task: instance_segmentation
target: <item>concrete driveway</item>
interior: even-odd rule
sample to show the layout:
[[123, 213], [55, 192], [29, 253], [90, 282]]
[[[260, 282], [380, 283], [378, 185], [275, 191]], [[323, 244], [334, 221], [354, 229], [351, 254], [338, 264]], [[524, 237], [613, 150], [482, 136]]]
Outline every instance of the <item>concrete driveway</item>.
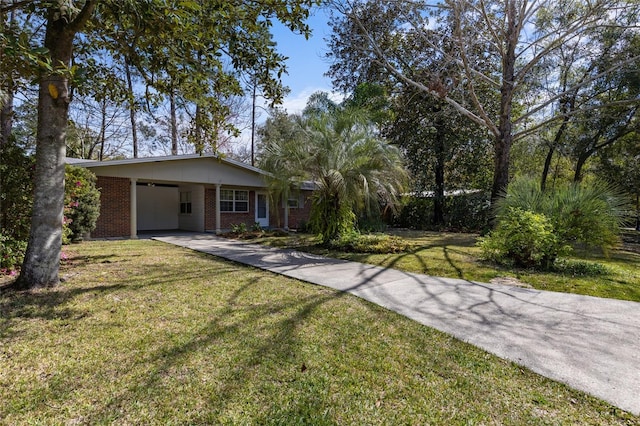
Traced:
[[553, 292], [435, 277], [323, 257], [292, 250], [284, 250], [220, 238], [210, 234], [157, 236], [156, 240], [185, 247], [301, 280], [347, 292], [449, 334], [545, 376], [591, 394], [636, 415], [640, 415], [640, 303]]

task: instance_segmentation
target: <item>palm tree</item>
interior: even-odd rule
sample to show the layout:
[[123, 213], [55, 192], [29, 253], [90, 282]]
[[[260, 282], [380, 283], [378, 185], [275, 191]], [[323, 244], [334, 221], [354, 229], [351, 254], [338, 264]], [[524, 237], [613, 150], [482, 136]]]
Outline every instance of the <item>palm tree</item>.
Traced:
[[315, 109], [300, 116], [290, 118], [299, 128], [295, 140], [283, 141], [266, 141], [261, 166], [274, 175], [274, 179], [282, 183], [294, 177], [313, 181], [317, 185], [312, 200], [310, 225], [314, 231], [320, 235], [323, 243], [327, 243], [344, 233], [354, 229], [356, 216], [373, 217], [380, 214], [381, 208], [395, 208], [398, 204], [398, 197], [406, 187], [407, 175], [399, 150], [378, 136], [374, 123], [369, 120], [365, 111], [355, 108], [338, 107], [334, 108]]
[[[289, 196], [306, 178], [306, 173], [300, 168], [300, 164], [307, 155], [304, 150], [302, 126], [300, 122], [301, 116], [291, 116], [280, 110], [273, 110], [269, 119], [259, 130], [259, 134], [262, 144], [258, 159], [258, 167], [270, 173], [268, 180], [270, 203], [275, 206], [284, 199], [284, 225], [286, 230], [288, 224], [288, 216], [289, 206], [287, 202]], [[280, 209], [275, 209], [278, 214]], [[280, 224], [280, 216], [277, 220]]]

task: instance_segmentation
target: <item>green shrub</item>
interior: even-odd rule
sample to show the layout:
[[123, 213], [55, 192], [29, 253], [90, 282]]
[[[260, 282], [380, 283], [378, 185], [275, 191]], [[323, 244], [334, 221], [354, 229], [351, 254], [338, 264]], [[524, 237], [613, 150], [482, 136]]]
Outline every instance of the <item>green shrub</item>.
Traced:
[[416, 229], [432, 229], [433, 205], [433, 199], [429, 198], [413, 197], [406, 197], [405, 202], [399, 213], [394, 219], [394, 226]]
[[611, 271], [604, 265], [597, 263], [578, 260], [572, 260], [560, 259], [555, 264], [553, 268], [555, 272], [561, 273], [566, 275], [577, 276], [596, 277], [610, 274]]
[[385, 234], [360, 234], [357, 230], [342, 234], [338, 239], [330, 241], [329, 246], [333, 249], [349, 252], [382, 254], [403, 252], [408, 249], [408, 245], [402, 238]]
[[299, 221], [296, 230], [299, 233], [306, 233], [310, 231], [310, 227], [307, 221], [303, 219], [302, 219], [300, 220]]
[[481, 231], [487, 228], [491, 214], [491, 205], [490, 194], [485, 192], [480, 191], [471, 193], [447, 197], [445, 203], [445, 226], [449, 229], [453, 229], [466, 232], [471, 231]]
[[0, 233], [0, 254], [1, 252], [0, 261], [0, 273], [5, 274], [14, 272], [22, 263], [27, 245], [27, 240], [16, 239], [9, 235]]
[[245, 223], [242, 223], [238, 224], [231, 224], [231, 232], [235, 234], [242, 234], [247, 232], [247, 226]]
[[381, 216], [376, 217], [359, 217], [357, 221], [357, 229], [361, 232], [366, 233], [383, 232], [387, 228], [387, 224], [386, 224]]
[[35, 162], [33, 157], [26, 154], [25, 150], [17, 144], [12, 137], [8, 142], [0, 147], [0, 274], [14, 274], [22, 263], [29, 235], [31, 214], [33, 199], [33, 178], [35, 167]]
[[558, 255], [562, 254], [565, 250], [554, 230], [552, 223], [545, 215], [525, 210], [515, 207], [509, 207], [499, 219], [497, 227], [487, 236], [478, 241], [484, 258], [505, 265], [530, 268], [542, 268], [549, 269], [555, 261]]
[[10, 237], [14, 240], [27, 241], [29, 236], [31, 213], [33, 198], [33, 178], [35, 167], [35, 162], [33, 157], [26, 154], [25, 150], [18, 146], [13, 139], [6, 144], [0, 147], [0, 233]]
[[561, 185], [553, 189], [542, 192], [536, 180], [527, 177], [515, 179], [510, 184], [505, 195], [496, 205], [496, 216], [501, 217], [508, 209], [517, 208], [543, 214], [550, 220], [557, 236], [563, 244], [581, 244], [598, 247], [606, 250], [612, 247], [617, 243], [620, 229], [628, 201], [613, 188], [605, 183], [596, 181], [588, 185], [572, 184]]
[[356, 217], [350, 206], [345, 203], [336, 206], [334, 199], [323, 196], [320, 192], [313, 195], [309, 224], [312, 231], [320, 237], [322, 244], [328, 244], [342, 235], [347, 234], [353, 231], [355, 225]]
[[65, 217], [64, 224], [68, 231], [63, 231], [63, 241], [65, 238], [72, 241], [80, 241], [85, 233], [94, 231], [100, 210], [100, 195], [99, 191], [96, 187], [96, 177], [92, 172], [87, 169], [79, 167], [67, 165], [65, 171]]
[[434, 198], [424, 197], [407, 197], [406, 201], [398, 215], [393, 220], [394, 225], [414, 229], [438, 229], [443, 228], [464, 231], [479, 231], [486, 228], [491, 214], [490, 194], [482, 192], [474, 192], [469, 194], [463, 194], [446, 197], [444, 205], [444, 224], [437, 226], [433, 224]]

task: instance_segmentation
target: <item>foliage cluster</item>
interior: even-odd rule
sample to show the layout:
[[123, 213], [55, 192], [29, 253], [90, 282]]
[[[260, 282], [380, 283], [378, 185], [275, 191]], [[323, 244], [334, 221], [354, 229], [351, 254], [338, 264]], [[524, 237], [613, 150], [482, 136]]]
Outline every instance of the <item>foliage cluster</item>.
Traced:
[[353, 230], [359, 217], [365, 219], [379, 218], [383, 209], [395, 210], [399, 203], [399, 196], [406, 187], [407, 174], [400, 151], [382, 139], [366, 108], [347, 102], [337, 104], [330, 100], [327, 93], [318, 92], [311, 96], [302, 115], [289, 115], [276, 111], [261, 130], [263, 146], [259, 162], [261, 168], [271, 173], [270, 184], [273, 196], [285, 198], [305, 181], [313, 181], [315, 188], [311, 200], [309, 227], [326, 244]]
[[345, 203], [336, 202], [338, 195], [331, 195], [331, 188], [326, 188], [325, 191], [318, 191], [313, 194], [312, 199], [312, 208], [310, 213], [309, 224], [311, 230], [320, 237], [324, 244], [330, 244], [332, 240], [338, 239], [343, 235], [353, 232], [356, 221], [356, 216], [351, 207]]
[[[640, 238], [629, 240], [621, 247], [617, 247], [605, 255], [599, 250], [588, 250], [578, 248], [565, 257], [559, 258], [550, 270], [530, 269], [504, 266], [496, 267], [495, 263], [478, 261], [481, 256], [481, 250], [478, 246], [478, 235], [470, 233], [439, 232], [402, 229], [389, 229], [390, 235], [401, 237], [410, 248], [406, 252], [381, 254], [350, 252], [337, 249], [333, 250], [317, 244], [315, 236], [294, 233], [278, 238], [266, 237], [258, 241], [268, 245], [303, 250], [316, 254], [434, 276], [462, 279], [479, 282], [492, 282], [496, 279], [511, 282], [515, 280], [524, 286], [530, 286], [536, 289], [634, 301], [640, 301]], [[639, 233], [630, 230], [628, 236]]]
[[592, 247], [598, 247], [606, 251], [617, 244], [620, 228], [623, 223], [628, 206], [628, 199], [611, 185], [601, 181], [595, 181], [581, 184], [577, 183], [561, 184], [543, 191], [536, 180], [526, 177], [513, 179], [503, 198], [496, 204], [496, 213], [499, 218], [509, 207], [515, 207], [543, 214], [549, 218], [560, 240], [567, 244], [580, 244]]
[[578, 276], [585, 277], [593, 277], [609, 275], [611, 272], [609, 268], [601, 263], [593, 262], [589, 262], [582, 260], [559, 259], [554, 263], [553, 271], [574, 277]]
[[231, 232], [235, 234], [239, 234], [246, 233], [248, 228], [247, 229], [247, 225], [244, 223], [241, 223], [237, 224], [231, 224]]
[[341, 234], [338, 238], [330, 241], [327, 248], [352, 253], [371, 253], [376, 254], [399, 253], [405, 252], [410, 248], [405, 240], [399, 237], [386, 234], [362, 234], [357, 231], [354, 230]]
[[553, 265], [562, 248], [558, 237], [551, 222], [545, 215], [514, 207], [508, 207], [506, 213], [501, 216], [496, 228], [489, 236], [480, 239], [479, 244], [485, 258], [496, 263], [528, 268], [530, 267], [548, 269]]
[[0, 274], [8, 274], [13, 275], [17, 267], [21, 264], [27, 245], [27, 241], [23, 240], [17, 239], [8, 234], [0, 233]]
[[435, 197], [406, 197], [403, 207], [393, 220], [394, 225], [400, 227], [423, 230], [441, 228], [466, 232], [484, 230], [488, 225], [491, 213], [490, 193], [482, 192], [474, 192], [474, 193], [446, 196], [444, 201], [443, 222], [439, 224], [434, 224], [433, 216]]
[[[6, 144], [0, 151], [2, 163], [0, 165], [0, 208], [0, 239], [1, 245], [0, 270], [4, 273], [13, 273], [22, 263], [28, 242], [32, 204], [34, 161], [24, 150], [14, 144]], [[64, 244], [81, 240], [84, 233], [92, 231], [95, 227], [100, 208], [99, 191], [96, 187], [96, 176], [87, 169], [67, 165], [65, 172], [65, 216], [62, 224]]]
[[238, 224], [231, 224], [231, 233], [239, 235], [241, 234], [245, 234], [249, 232], [255, 234], [259, 234], [264, 233], [264, 229], [259, 222], [255, 222], [251, 225], [250, 230], [246, 223], [243, 222]]
[[[67, 138], [86, 121], [87, 139], [80, 137], [79, 155], [97, 155], [101, 160], [106, 153], [106, 140], [126, 121], [130, 122], [133, 156], [137, 157], [137, 121], [136, 114], [142, 110], [153, 115], [160, 105], [166, 104], [171, 113], [166, 122], [171, 135], [171, 154], [178, 155], [178, 122], [188, 123], [185, 140], [195, 145], [195, 152], [215, 151], [219, 134], [237, 131], [228, 118], [231, 113], [230, 100], [245, 93], [246, 82], [272, 102], [281, 101], [287, 91], [280, 79], [286, 71], [286, 57], [278, 52], [271, 30], [276, 20], [293, 32], [309, 36], [310, 30], [305, 21], [317, 0], [291, 0], [262, 2], [134, 1], [88, 1], [2, 2], [0, 40], [2, 109], [0, 113], [0, 141], [12, 132], [13, 98], [19, 94], [29, 103], [38, 93], [36, 150], [37, 172], [34, 176], [34, 208], [32, 212], [32, 228], [21, 274], [15, 288], [24, 289], [58, 285], [58, 271], [62, 240], [59, 221], [65, 207], [64, 180], [64, 151]], [[71, 127], [69, 112], [76, 103], [71, 100], [77, 96], [86, 99], [85, 116]], [[90, 220], [91, 212], [79, 211], [80, 218], [76, 222]], [[130, 120], [124, 120], [122, 112], [127, 109]], [[71, 239], [80, 235], [72, 230]]]
[[33, 202], [33, 177], [35, 166], [33, 157], [28, 155], [23, 148], [11, 140], [8, 144], [0, 145], [0, 231], [18, 240], [27, 240], [29, 233], [31, 210]]
[[100, 193], [96, 186], [96, 177], [92, 172], [85, 168], [67, 165], [65, 172], [65, 217], [64, 226], [69, 230], [65, 234], [69, 238], [63, 243], [73, 242], [82, 240], [84, 234], [94, 230], [100, 211]]
[[597, 181], [587, 185], [574, 184], [561, 185], [553, 189], [541, 190], [540, 185], [530, 178], [518, 178], [513, 181], [504, 195], [496, 205], [497, 226], [495, 230], [479, 243], [486, 258], [504, 264], [512, 263], [517, 266], [551, 268], [558, 256], [569, 253], [574, 245], [584, 245], [588, 247], [598, 247], [606, 252], [618, 242], [618, 236], [627, 204], [625, 198], [609, 185]]
[[21, 264], [24, 255], [29, 234], [30, 221], [32, 205], [34, 161], [27, 153], [11, 139], [7, 143], [0, 146], [0, 270], [4, 273], [10, 273]]

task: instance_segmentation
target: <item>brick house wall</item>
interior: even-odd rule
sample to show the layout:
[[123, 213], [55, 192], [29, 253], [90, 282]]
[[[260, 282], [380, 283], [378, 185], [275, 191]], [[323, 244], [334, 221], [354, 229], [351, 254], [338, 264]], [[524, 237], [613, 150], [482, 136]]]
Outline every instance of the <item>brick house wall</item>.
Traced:
[[[131, 221], [130, 214], [131, 210], [130, 187], [130, 178], [98, 176], [97, 185], [101, 193], [101, 212], [97, 222], [95, 230], [91, 233], [91, 237], [97, 238], [118, 237], [129, 237], [131, 232]], [[245, 213], [227, 212], [220, 212], [221, 230], [230, 230], [232, 225], [245, 223], [250, 230], [255, 222], [255, 190], [249, 190], [249, 211]], [[302, 222], [308, 222], [311, 204], [310, 199], [312, 191], [303, 191], [300, 197], [300, 203], [298, 208], [290, 208], [289, 213], [289, 227], [296, 230]], [[204, 195], [204, 230], [209, 231], [216, 231], [216, 188], [205, 188]], [[279, 202], [277, 208], [270, 204], [270, 228], [283, 227], [284, 209]]]
[[[299, 228], [300, 224], [309, 222], [311, 206], [311, 199], [312, 191], [302, 190], [298, 198], [298, 207], [289, 209], [288, 223], [290, 229], [295, 229]], [[280, 203], [279, 201], [277, 215], [276, 213], [276, 209], [271, 208], [271, 225], [274, 227], [280, 227], [284, 226], [284, 208], [281, 201]]]
[[[250, 230], [255, 222], [255, 191], [249, 190], [249, 211], [241, 213], [235, 212], [221, 212], [220, 215], [221, 228], [223, 231], [230, 230], [232, 225], [237, 225], [244, 223]], [[205, 191], [205, 230], [210, 231], [216, 231], [216, 188], [207, 188]], [[222, 189], [229, 189], [227, 186]]]
[[131, 232], [130, 223], [130, 206], [131, 202], [130, 195], [130, 179], [126, 178], [110, 177], [98, 176], [96, 185], [100, 190], [101, 207], [95, 230], [90, 235], [95, 238], [114, 237], [129, 237]]

